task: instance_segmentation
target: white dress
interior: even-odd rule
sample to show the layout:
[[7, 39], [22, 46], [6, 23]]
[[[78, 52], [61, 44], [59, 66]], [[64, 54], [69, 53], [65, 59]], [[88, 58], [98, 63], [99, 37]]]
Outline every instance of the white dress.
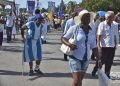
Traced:
[[26, 24], [28, 28], [27, 34], [24, 47], [23, 54], [24, 62], [29, 62], [37, 60], [41, 61], [42, 59], [42, 51], [41, 40], [41, 36], [43, 27], [42, 24], [38, 27], [36, 25], [34, 21], [30, 22], [29, 22]]
[[0, 24], [0, 32], [3, 32], [4, 30], [4, 24]]
[[47, 23], [46, 20], [44, 24], [43, 22], [43, 33], [41, 37], [44, 41], [46, 40], [47, 28]]
[[13, 35], [16, 34], [16, 29], [15, 24], [12, 29], [12, 33]]

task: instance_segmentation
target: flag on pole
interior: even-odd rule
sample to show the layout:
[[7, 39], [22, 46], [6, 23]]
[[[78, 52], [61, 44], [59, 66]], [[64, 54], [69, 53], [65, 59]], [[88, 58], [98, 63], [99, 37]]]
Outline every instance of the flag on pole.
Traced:
[[53, 18], [53, 12], [51, 11], [48, 15], [49, 20], [52, 20]]
[[61, 4], [59, 7], [58, 16], [61, 17], [62, 17], [62, 9]]
[[12, 10], [12, 14], [15, 18], [16, 14], [16, 7], [15, 0], [13, 0]]
[[62, 17], [62, 8], [63, 7], [59, 6], [58, 16], [61, 17]]
[[28, 9], [28, 13], [32, 13], [31, 14], [34, 12], [35, 8], [35, 0], [32, 1], [28, 0], [27, 0]]

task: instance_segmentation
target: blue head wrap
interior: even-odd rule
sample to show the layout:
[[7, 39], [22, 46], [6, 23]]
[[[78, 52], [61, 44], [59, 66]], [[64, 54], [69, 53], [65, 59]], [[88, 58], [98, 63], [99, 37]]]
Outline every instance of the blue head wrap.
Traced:
[[99, 12], [99, 16], [104, 17], [105, 15], [105, 11], [99, 11], [98, 14]]
[[36, 14], [35, 19], [44, 19], [42, 15], [40, 14]]

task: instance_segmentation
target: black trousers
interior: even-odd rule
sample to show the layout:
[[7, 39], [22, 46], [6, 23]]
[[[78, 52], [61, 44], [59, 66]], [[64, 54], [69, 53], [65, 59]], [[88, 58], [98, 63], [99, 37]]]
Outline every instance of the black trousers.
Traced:
[[91, 59], [94, 60], [96, 59], [94, 54], [92, 50]]
[[[93, 60], [97, 59], [96, 58], [92, 50], [91, 59]], [[97, 44], [97, 40], [96, 38], [96, 42]]]
[[3, 32], [0, 32], [0, 46], [2, 46], [3, 38]]
[[69, 55], [64, 54], [64, 60], [68, 61], [67, 60], [67, 56]]
[[[103, 47], [102, 50], [102, 54], [101, 61], [103, 65], [104, 63], [105, 67], [105, 72], [108, 77], [109, 77], [110, 73], [111, 67], [112, 66], [115, 54], [115, 48], [109, 47]], [[93, 72], [95, 72], [96, 73], [98, 68], [97, 61], [96, 64], [93, 70]]]

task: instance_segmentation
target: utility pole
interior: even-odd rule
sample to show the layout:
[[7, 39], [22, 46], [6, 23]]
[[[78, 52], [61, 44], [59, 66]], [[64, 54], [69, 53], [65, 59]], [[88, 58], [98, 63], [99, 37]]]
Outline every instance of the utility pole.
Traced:
[[37, 3], [36, 8], [39, 9], [39, 4], [40, 6], [39, 1], [40, 0], [36, 0], [38, 1], [35, 3]]

